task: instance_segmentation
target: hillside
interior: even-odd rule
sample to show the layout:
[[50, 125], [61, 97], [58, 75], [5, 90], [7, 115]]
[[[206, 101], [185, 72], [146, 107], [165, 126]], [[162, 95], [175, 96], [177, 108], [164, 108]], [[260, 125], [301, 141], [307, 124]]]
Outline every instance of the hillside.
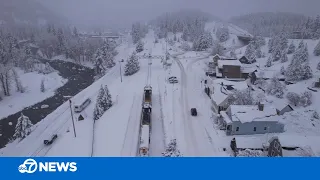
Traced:
[[33, 0], [2, 0], [0, 8], [0, 24], [9, 26], [16, 25], [22, 25], [20, 24], [27, 25], [43, 25], [49, 23], [53, 23], [58, 24], [62, 22], [63, 18], [55, 14], [45, 7], [40, 3]]
[[282, 31], [284, 31], [289, 34], [295, 31], [303, 31], [310, 34], [310, 36], [317, 36], [319, 35], [314, 35], [320, 27], [317, 24], [319, 20], [299, 14], [281, 12], [277, 13], [267, 12], [261, 12], [259, 13], [253, 13], [245, 15], [234, 17], [230, 19], [230, 22], [242, 28], [247, 30], [251, 33], [255, 35], [259, 35], [269, 37]]

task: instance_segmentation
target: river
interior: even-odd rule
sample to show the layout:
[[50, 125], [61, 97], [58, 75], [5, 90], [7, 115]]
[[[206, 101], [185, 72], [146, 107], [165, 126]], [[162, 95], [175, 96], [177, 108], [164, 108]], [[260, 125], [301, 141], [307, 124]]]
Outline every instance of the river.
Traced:
[[[3, 136], [0, 136], [0, 148], [4, 147], [9, 141], [12, 137], [14, 133], [17, 120], [20, 116], [22, 111], [25, 116], [29, 117], [33, 124], [40, 122], [44, 118], [51, 113], [66, 101], [69, 100], [63, 97], [66, 96], [73, 96], [90, 85], [94, 82], [94, 72], [92, 69], [75, 64], [74, 63], [57, 60], [53, 61], [45, 60], [40, 60], [44, 62], [48, 62], [54, 69], [56, 69], [63, 78], [68, 79], [68, 82], [63, 86], [57, 89], [54, 96], [48, 98], [39, 103], [35, 104], [5, 118], [0, 120], [0, 132]], [[49, 105], [49, 107], [44, 109], [40, 109], [41, 105]]]

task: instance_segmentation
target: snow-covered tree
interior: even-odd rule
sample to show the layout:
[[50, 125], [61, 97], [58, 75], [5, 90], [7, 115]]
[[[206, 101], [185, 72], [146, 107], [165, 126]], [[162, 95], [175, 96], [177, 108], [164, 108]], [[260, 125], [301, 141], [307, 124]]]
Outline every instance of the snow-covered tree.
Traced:
[[107, 110], [111, 107], [112, 107], [113, 103], [112, 101], [112, 97], [108, 88], [107, 85], [105, 85], [104, 90], [105, 91], [104, 102], [106, 106], [104, 106], [104, 110], [106, 111]]
[[185, 51], [190, 51], [191, 49], [190, 45], [186, 42], [185, 41], [182, 43], [180, 48]]
[[94, 120], [98, 120], [103, 114], [105, 112], [104, 108], [105, 109], [107, 105], [105, 99], [105, 91], [103, 87], [102, 88], [102, 84], [99, 90], [97, 98], [96, 103], [93, 114]]
[[25, 92], [25, 88], [23, 86], [19, 76], [15, 69], [12, 69], [12, 72], [16, 87], [17, 92], [23, 93]]
[[265, 157], [265, 153], [263, 151], [259, 150], [255, 150], [245, 149], [246, 150], [242, 150], [238, 152], [237, 157]]
[[230, 57], [234, 58], [238, 58], [236, 56], [235, 50], [234, 49], [230, 51]]
[[40, 86], [40, 90], [42, 93], [45, 92], [45, 91], [44, 78], [43, 80], [42, 78]]
[[143, 51], [144, 49], [144, 43], [141, 41], [139, 41], [136, 46], [136, 52], [138, 53]]
[[298, 106], [300, 101], [300, 95], [294, 92], [288, 92], [286, 96], [289, 102], [295, 106]]
[[265, 67], [271, 67], [272, 65], [272, 56], [269, 56], [269, 57], [266, 63]]
[[182, 155], [178, 149], [177, 150], [177, 146], [176, 139], [172, 139], [174, 140], [171, 140], [167, 147], [166, 146], [165, 152], [164, 152], [161, 154], [165, 157], [182, 157]]
[[320, 56], [320, 40], [314, 49], [314, 52], [313, 52], [315, 56]]
[[308, 54], [307, 50], [302, 41], [301, 41], [297, 50], [294, 52], [292, 60], [288, 67], [286, 71], [286, 79], [290, 81], [297, 81], [309, 79], [312, 77], [313, 77], [312, 71], [309, 65], [308, 60]]
[[283, 65], [280, 70], [280, 74], [283, 75], [285, 75], [285, 69]]
[[211, 55], [218, 55], [216, 54], [220, 55], [224, 55], [224, 48], [219, 42], [215, 41], [212, 47], [211, 51]]
[[277, 77], [273, 77], [270, 82], [270, 83], [267, 88], [266, 91], [269, 94], [277, 97], [278, 98], [283, 98], [285, 87], [278, 79]]
[[317, 65], [317, 70], [320, 70], [320, 61]]
[[272, 59], [273, 61], [277, 61], [280, 60], [281, 56], [281, 51], [279, 47], [281, 46], [277, 46], [273, 49], [272, 54]]
[[130, 56], [125, 65], [124, 75], [126, 76], [130, 76], [134, 74], [140, 70], [140, 64], [135, 52], [132, 52], [134, 53]]
[[300, 104], [304, 107], [306, 107], [312, 104], [312, 93], [308, 91], [303, 92], [300, 96]]
[[213, 39], [210, 32], [206, 32], [204, 33], [200, 36], [199, 37], [199, 38], [194, 41], [193, 45], [193, 49], [196, 51], [202, 51], [207, 49], [213, 45]]
[[251, 92], [250, 93], [250, 89], [246, 89], [248, 90], [236, 91], [235, 91], [230, 99], [230, 102], [234, 102], [231, 104], [238, 105], [253, 105], [254, 103], [255, 102]]
[[287, 54], [290, 54], [294, 53], [296, 48], [292, 40], [291, 42], [288, 49]]
[[32, 123], [28, 117], [23, 115], [21, 112], [21, 116], [18, 119], [15, 129], [15, 131], [14, 136], [13, 134], [14, 139], [23, 139], [31, 133], [31, 128], [33, 124]]
[[251, 41], [247, 47], [244, 55], [245, 55], [250, 63], [252, 63], [256, 61], [256, 51], [255, 46]]
[[280, 58], [280, 62], [283, 63], [288, 61], [288, 57], [286, 51], [282, 51], [281, 54]]
[[228, 40], [229, 38], [229, 31], [228, 27], [219, 27], [221, 28], [217, 28], [216, 32], [216, 36], [220, 42], [224, 42]]

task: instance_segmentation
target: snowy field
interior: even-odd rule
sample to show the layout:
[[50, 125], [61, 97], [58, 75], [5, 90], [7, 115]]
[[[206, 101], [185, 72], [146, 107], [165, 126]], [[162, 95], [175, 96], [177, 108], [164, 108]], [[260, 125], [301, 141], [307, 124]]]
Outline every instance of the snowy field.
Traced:
[[[65, 84], [67, 80], [62, 78], [57, 72], [53, 72], [49, 74], [43, 74], [35, 72], [23, 73], [25, 72], [17, 68], [16, 69], [22, 83], [22, 86], [26, 89], [25, 93], [16, 92], [14, 82], [12, 85], [12, 92], [11, 96], [5, 96], [1, 102], [0, 100], [0, 119], [1, 119], [22, 110], [25, 108], [42, 101], [47, 98], [53, 96], [56, 90], [57, 89]], [[40, 86], [43, 79], [46, 91], [41, 93]]]

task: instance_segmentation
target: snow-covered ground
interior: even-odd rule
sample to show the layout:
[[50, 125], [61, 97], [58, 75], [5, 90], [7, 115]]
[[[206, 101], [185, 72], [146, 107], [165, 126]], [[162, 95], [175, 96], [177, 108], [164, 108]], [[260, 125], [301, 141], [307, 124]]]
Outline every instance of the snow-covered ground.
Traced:
[[[5, 96], [1, 102], [0, 100], [0, 119], [1, 119], [22, 110], [25, 108], [37, 103], [49, 97], [53, 96], [56, 90], [57, 89], [65, 84], [67, 80], [62, 78], [57, 72], [53, 72], [49, 74], [42, 74], [37, 72], [33, 72], [25, 73], [21, 69], [15, 68], [19, 76], [23, 86], [26, 90], [24, 93], [16, 92], [16, 88], [13, 82], [12, 87], [11, 96]], [[40, 86], [43, 79], [46, 91], [41, 93]]]

